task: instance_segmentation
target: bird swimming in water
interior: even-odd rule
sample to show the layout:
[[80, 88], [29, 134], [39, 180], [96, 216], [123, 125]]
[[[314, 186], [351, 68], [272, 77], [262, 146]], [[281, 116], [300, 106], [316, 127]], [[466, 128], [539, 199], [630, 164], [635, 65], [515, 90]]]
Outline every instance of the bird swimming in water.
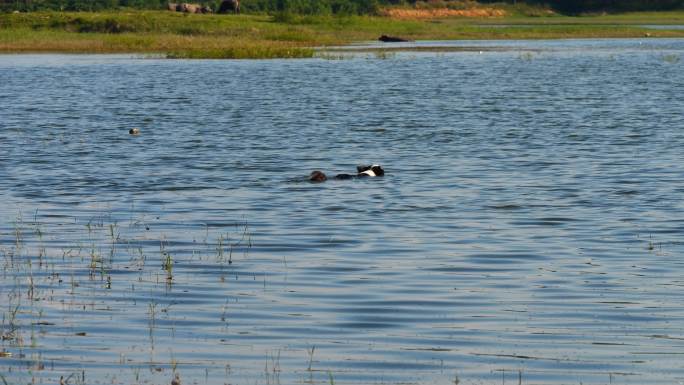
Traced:
[[[369, 177], [384, 176], [384, 169], [379, 165], [373, 164], [375, 165], [365, 165], [357, 166], [357, 175], [347, 174], [337, 174], [333, 179], [344, 180], [351, 179], [355, 177]], [[309, 177], [309, 181], [314, 182], [323, 182], [328, 179], [326, 175], [320, 170], [315, 170], [311, 172]]]
[[310, 175], [309, 180], [313, 182], [322, 182], [327, 180], [327, 176], [321, 171], [317, 170], [313, 171], [312, 171]]

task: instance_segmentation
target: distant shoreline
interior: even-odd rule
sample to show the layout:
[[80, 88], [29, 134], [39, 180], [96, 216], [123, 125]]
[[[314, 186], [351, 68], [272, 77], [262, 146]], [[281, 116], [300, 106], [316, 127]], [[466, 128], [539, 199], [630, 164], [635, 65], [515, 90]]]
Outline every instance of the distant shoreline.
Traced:
[[[12, 14], [0, 14], [0, 53], [113, 53], [152, 54], [172, 58], [222, 58], [245, 59], [294, 58], [314, 57], [317, 47], [342, 46], [364, 41], [373, 41], [383, 34], [414, 40], [488, 40], [598, 38], [684, 38], [684, 12], [656, 12], [574, 17], [558, 16], [531, 17], [517, 16], [485, 17], [452, 17], [412, 20], [378, 16], [356, 16], [346, 17], [290, 15], [286, 18], [263, 15], [189, 15], [164, 11], [146, 11], [129, 10], [118, 12], [43, 12]], [[393, 49], [390, 42], [387, 49]]]

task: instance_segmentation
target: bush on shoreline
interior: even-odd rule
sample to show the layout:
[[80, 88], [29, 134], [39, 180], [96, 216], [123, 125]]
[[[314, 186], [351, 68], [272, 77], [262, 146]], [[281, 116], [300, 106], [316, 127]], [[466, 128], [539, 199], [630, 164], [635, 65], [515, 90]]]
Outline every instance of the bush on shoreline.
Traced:
[[[372, 14], [377, 12], [378, 6], [396, 3], [396, 0], [246, 0], [241, 3], [241, 9], [248, 13], [272, 13], [283, 12], [308, 15], [355, 15]], [[87, 11], [91, 12], [124, 8], [129, 8], [155, 10], [166, 9], [168, 2], [181, 2], [177, 0], [171, 1], [165, 0], [0, 0], [0, 11], [6, 12], [59, 11]], [[197, 3], [217, 9], [221, 2], [220, 0], [186, 0], [186, 2]]]
[[[247, 13], [265, 13], [274, 14], [278, 13], [308, 15], [368, 15], [377, 14], [382, 7], [400, 7], [409, 8], [442, 7], [452, 9], [460, 9], [475, 6], [479, 3], [489, 6], [508, 7], [512, 6], [524, 9], [531, 6], [548, 8], [566, 14], [575, 14], [603, 12], [656, 11], [684, 9], [684, 0], [652, 0], [647, 2], [638, 0], [626, 0], [622, 1], [608, 0], [483, 0], [476, 1], [471, 0], [242, 0], [241, 9]], [[0, 0], [0, 11], [11, 12], [48, 11], [98, 11], [123, 8], [150, 9], [165, 9], [169, 0]], [[189, 2], [198, 3], [217, 9], [221, 0], [185, 0]]]

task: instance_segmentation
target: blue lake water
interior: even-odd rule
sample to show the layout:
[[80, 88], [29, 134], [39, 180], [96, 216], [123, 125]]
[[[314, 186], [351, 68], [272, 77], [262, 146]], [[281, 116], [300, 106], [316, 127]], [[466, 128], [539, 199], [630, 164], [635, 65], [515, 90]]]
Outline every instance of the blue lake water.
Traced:
[[[642, 28], [660, 30], [680, 30], [684, 29], [684, 25], [680, 24], [646, 24], [642, 25], [633, 25], [633, 27], [637, 27]], [[537, 24], [500, 24], [479, 24], [478, 26], [485, 28], [499, 28], [526, 27], [532, 27]], [[616, 24], [615, 27], [624, 27], [626, 24]], [[557, 25], [567, 25], [569, 24], [558, 23]]]
[[666, 30], [680, 30], [684, 29], [684, 25], [678, 24], [674, 25], [643, 25], [642, 27], [651, 29]]
[[[468, 52], [355, 53], [342, 60], [183, 61], [124, 56], [0, 55], [0, 306], [0, 376], [9, 384], [58, 384], [61, 376], [71, 384], [169, 384], [176, 372], [185, 384], [678, 384], [684, 382], [684, 97], [684, 39], [416, 43], [418, 45], [482, 47]], [[309, 184], [305, 177], [316, 168], [330, 174], [354, 172], [356, 164], [379, 163], [386, 169], [385, 177]], [[131, 127], [141, 128], [138, 137], [127, 134]]]

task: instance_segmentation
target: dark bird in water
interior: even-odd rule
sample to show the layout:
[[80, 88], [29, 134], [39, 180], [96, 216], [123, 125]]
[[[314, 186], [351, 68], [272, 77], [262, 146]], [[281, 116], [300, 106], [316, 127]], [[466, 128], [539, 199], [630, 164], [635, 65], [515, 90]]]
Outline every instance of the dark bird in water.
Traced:
[[[360, 166], [357, 166], [357, 175], [347, 174], [338, 174], [333, 178], [340, 180], [345, 180], [354, 178], [369, 177], [384, 176], [384, 169], [379, 165], [364, 165]], [[325, 182], [328, 178], [322, 171], [316, 170], [311, 173], [309, 177], [309, 181], [316, 182]]]
[[410, 40], [405, 39], [398, 37], [385, 35], [381, 35], [378, 40], [384, 42], [409, 42]]
[[139, 135], [140, 133], [140, 129], [138, 128], [132, 128], [129, 130], [129, 134], [132, 135]]
[[367, 166], [357, 166], [358, 177], [359, 176], [372, 176], [370, 177], [379, 176], [384, 176], [384, 169], [379, 165], [371, 165]]
[[311, 173], [309, 179], [310, 181], [315, 182], [322, 182], [327, 180], [327, 178], [325, 174], [322, 171], [316, 170], [312, 172]]

